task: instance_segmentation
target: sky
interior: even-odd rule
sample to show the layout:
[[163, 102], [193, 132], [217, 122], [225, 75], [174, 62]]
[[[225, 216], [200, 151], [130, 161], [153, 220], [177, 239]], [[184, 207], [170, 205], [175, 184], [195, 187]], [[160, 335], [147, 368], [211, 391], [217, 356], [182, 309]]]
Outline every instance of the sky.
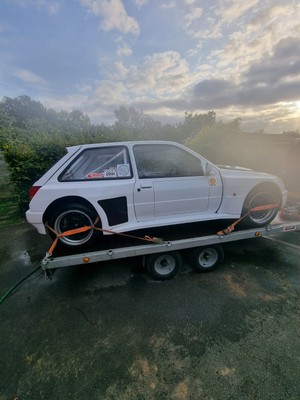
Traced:
[[263, 130], [268, 133], [280, 133], [291, 130], [300, 130], [300, 2], [296, 0], [23, 0], [1, 0], [0, 11], [0, 101], [4, 96], [13, 97], [26, 95], [50, 108], [69, 111], [78, 109], [87, 114], [93, 123], [112, 124], [116, 119], [114, 111], [122, 106], [133, 107], [164, 123], [174, 123], [184, 120], [185, 112], [206, 113], [211, 110], [216, 112], [218, 120], [226, 121], [241, 117], [243, 129], [247, 131]]

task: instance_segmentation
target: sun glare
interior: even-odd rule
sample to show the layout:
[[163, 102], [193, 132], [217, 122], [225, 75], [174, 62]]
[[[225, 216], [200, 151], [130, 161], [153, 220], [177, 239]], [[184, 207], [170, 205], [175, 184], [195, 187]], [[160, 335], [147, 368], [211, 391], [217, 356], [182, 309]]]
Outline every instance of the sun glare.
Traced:
[[295, 113], [299, 114], [300, 110], [300, 100], [296, 101], [288, 102], [282, 102], [283, 107], [287, 109], [291, 112], [295, 112]]

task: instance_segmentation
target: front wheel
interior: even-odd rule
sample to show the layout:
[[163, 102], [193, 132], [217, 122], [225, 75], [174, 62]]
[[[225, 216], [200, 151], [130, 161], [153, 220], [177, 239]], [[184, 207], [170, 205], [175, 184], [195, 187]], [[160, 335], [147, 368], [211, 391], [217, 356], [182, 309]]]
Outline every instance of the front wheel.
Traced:
[[[276, 216], [278, 212], [281, 201], [279, 192], [272, 188], [267, 189], [261, 188], [256, 188], [251, 191], [248, 195], [245, 201], [242, 213], [242, 215], [246, 215], [243, 221], [243, 225], [249, 227], [261, 227], [266, 225], [270, 223]], [[251, 210], [255, 208], [259, 208], [261, 206], [270, 206], [271, 208], [267, 209], [263, 209], [251, 212]]]
[[176, 251], [172, 251], [174, 252], [161, 253], [149, 255], [145, 256], [144, 263], [147, 271], [151, 278], [158, 280], [165, 280], [170, 279], [176, 276], [180, 269], [182, 264], [182, 259], [180, 253]]
[[[96, 219], [97, 215], [93, 210], [83, 205], [79, 204], [70, 204], [68, 205], [62, 206], [54, 212], [52, 216], [50, 216], [48, 223], [51, 228], [52, 228], [59, 234], [63, 233], [67, 231], [83, 227], [88, 227], [93, 226]], [[92, 229], [83, 232], [67, 236], [60, 237], [60, 241], [64, 246], [69, 247], [81, 247], [89, 245], [93, 243], [98, 233], [98, 232]], [[56, 237], [50, 230], [50, 235], [54, 238]]]

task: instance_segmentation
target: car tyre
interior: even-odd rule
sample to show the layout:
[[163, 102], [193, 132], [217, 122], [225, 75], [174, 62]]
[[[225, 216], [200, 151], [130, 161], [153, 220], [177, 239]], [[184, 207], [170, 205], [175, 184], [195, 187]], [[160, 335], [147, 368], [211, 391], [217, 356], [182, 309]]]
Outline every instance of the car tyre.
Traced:
[[[246, 198], [242, 212], [242, 216], [246, 215], [245, 217], [242, 222], [242, 225], [249, 227], [261, 227], [267, 225], [275, 218], [278, 213], [281, 202], [279, 191], [274, 188], [268, 188], [258, 187], [250, 191]], [[251, 212], [247, 215], [247, 214], [252, 208], [265, 205], [272, 205], [278, 205], [278, 207], [266, 210]]]
[[[69, 204], [60, 207], [49, 217], [48, 225], [59, 234], [70, 230], [86, 226], [93, 226], [97, 216], [96, 212], [90, 208], [82, 204]], [[60, 237], [60, 243], [66, 247], [76, 248], [85, 247], [91, 245], [99, 234], [99, 231], [92, 229], [85, 232], [73, 235]], [[56, 235], [49, 229], [50, 236], [55, 239]]]
[[213, 245], [215, 246], [199, 247], [192, 249], [191, 256], [192, 264], [195, 270], [199, 272], [209, 272], [215, 270], [217, 266], [223, 262], [224, 258], [224, 251], [222, 247], [218, 245]]
[[147, 271], [149, 275], [152, 279], [159, 280], [167, 280], [172, 278], [176, 276], [181, 268], [182, 264], [182, 259], [180, 253], [176, 251], [171, 252], [161, 253], [144, 256], [144, 264]]

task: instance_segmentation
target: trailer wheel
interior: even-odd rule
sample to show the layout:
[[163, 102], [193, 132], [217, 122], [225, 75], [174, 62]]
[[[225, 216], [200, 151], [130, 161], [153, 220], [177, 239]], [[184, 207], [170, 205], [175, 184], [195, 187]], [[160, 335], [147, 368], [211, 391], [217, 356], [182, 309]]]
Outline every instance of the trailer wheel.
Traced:
[[161, 253], [149, 255], [145, 256], [144, 260], [144, 264], [147, 271], [151, 278], [157, 280], [166, 280], [175, 277], [178, 273], [182, 265], [182, 259], [180, 253], [176, 251], [172, 251], [174, 252]]
[[193, 249], [191, 255], [193, 266], [196, 271], [205, 272], [213, 271], [223, 261], [224, 257], [224, 252], [222, 247], [218, 245], [203, 247], [198, 247]]

